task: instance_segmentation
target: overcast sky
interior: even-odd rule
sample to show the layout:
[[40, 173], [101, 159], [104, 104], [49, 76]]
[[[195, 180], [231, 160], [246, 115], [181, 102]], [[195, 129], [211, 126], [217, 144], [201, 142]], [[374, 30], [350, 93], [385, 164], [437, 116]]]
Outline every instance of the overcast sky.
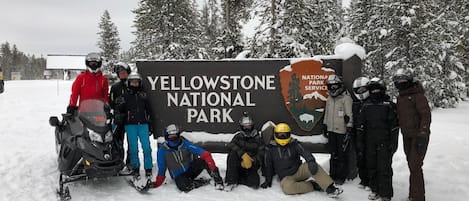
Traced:
[[[11, 44], [16, 44], [18, 49], [27, 54], [43, 55], [44, 57], [48, 54], [86, 54], [90, 52], [99, 50], [97, 46], [99, 28], [98, 25], [105, 10], [109, 11], [111, 17], [111, 21], [117, 26], [119, 34], [121, 40], [120, 45], [122, 50], [127, 50], [130, 46], [130, 42], [135, 40], [133, 22], [135, 16], [131, 11], [135, 9], [138, 4], [138, 0], [0, 0], [0, 43], [8, 42]], [[202, 0], [196, 0], [201, 4]], [[344, 0], [345, 3], [351, 0]]]

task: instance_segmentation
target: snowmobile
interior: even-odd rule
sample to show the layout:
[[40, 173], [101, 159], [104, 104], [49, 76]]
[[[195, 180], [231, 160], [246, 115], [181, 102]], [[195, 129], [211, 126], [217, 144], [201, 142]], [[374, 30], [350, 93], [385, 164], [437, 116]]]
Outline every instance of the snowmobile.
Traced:
[[96, 178], [101, 178], [117, 176], [129, 176], [129, 174], [125, 175], [118, 173], [124, 168], [123, 155], [123, 148], [114, 140], [110, 124], [110, 119], [105, 110], [105, 103], [99, 100], [86, 100], [81, 102], [77, 111], [73, 114], [62, 114], [62, 122], [55, 116], [50, 117], [49, 122], [51, 126], [55, 127], [55, 136], [56, 150], [58, 154], [58, 168], [60, 172], [59, 181], [59, 187], [57, 191], [60, 200], [70, 200], [71, 198], [68, 186], [63, 186], [68, 183]]

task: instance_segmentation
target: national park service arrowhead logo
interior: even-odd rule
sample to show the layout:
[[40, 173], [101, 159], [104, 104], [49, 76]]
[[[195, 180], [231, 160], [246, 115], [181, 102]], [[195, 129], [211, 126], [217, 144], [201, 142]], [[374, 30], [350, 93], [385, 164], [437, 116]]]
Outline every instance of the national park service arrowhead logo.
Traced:
[[333, 69], [323, 67], [321, 62], [314, 60], [306, 60], [294, 63], [281, 69], [279, 73], [281, 90], [285, 105], [287, 109], [295, 120], [300, 128], [305, 131], [311, 131], [318, 123], [322, 118], [324, 114], [324, 109], [328, 95], [327, 94], [327, 90], [326, 81], [328, 76], [335, 73]]

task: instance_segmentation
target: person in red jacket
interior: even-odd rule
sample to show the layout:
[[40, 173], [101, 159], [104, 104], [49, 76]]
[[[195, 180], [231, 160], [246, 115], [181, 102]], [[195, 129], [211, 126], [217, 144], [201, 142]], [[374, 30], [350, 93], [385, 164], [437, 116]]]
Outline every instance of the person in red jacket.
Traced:
[[88, 54], [85, 59], [85, 63], [87, 67], [86, 71], [77, 76], [72, 86], [72, 92], [70, 98], [69, 104], [67, 108], [67, 113], [73, 114], [77, 109], [81, 102], [88, 99], [98, 99], [103, 101], [107, 105], [109, 101], [108, 92], [109, 85], [108, 83], [108, 79], [102, 74], [101, 70], [102, 60], [101, 56], [97, 53], [92, 52]]

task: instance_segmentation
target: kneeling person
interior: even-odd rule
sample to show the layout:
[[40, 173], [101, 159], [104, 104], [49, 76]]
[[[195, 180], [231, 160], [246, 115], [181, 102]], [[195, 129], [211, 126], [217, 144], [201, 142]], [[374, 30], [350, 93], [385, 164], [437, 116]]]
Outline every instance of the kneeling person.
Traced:
[[179, 190], [186, 192], [198, 187], [198, 181], [194, 179], [205, 169], [215, 181], [215, 185], [217, 189], [223, 189], [224, 185], [218, 169], [211, 155], [211, 153], [185, 139], [180, 136], [181, 132], [178, 126], [172, 124], [165, 127], [164, 134], [165, 142], [158, 148], [157, 155], [158, 174], [154, 183], [154, 187], [158, 187], [163, 184], [165, 177], [165, 173], [168, 168], [170, 176], [174, 179]]
[[[317, 190], [324, 190], [331, 197], [336, 197], [343, 192], [343, 190], [335, 186], [333, 181], [329, 175], [324, 171], [322, 167], [317, 164], [312, 154], [304, 149], [300, 142], [295, 139], [291, 138], [290, 127], [284, 123], [280, 123], [275, 126], [274, 133], [274, 140], [267, 146], [265, 156], [265, 171], [266, 181], [260, 186], [263, 188], [271, 187], [273, 175], [277, 174], [281, 181], [281, 188], [285, 194], [301, 194]], [[300, 156], [304, 158], [306, 162], [302, 163]], [[314, 181], [307, 181], [310, 177], [314, 178]]]

